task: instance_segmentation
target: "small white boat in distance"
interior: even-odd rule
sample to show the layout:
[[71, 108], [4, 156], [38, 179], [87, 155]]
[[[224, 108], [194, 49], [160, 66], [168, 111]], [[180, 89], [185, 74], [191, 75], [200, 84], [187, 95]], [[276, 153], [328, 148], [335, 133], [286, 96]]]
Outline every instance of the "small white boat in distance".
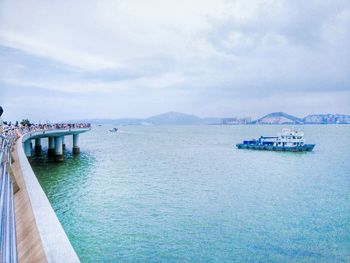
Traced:
[[117, 132], [118, 130], [118, 128], [114, 128], [108, 131], [112, 132]]

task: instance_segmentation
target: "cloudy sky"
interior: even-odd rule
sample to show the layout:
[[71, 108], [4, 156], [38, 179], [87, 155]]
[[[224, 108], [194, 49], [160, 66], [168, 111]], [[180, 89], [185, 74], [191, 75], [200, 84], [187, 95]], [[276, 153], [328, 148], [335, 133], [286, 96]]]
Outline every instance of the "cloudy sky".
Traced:
[[26, 117], [36, 121], [94, 118], [144, 117], [168, 111], [180, 111], [205, 117], [218, 116], [248, 116], [257, 117], [273, 111], [282, 111], [300, 116], [310, 113], [339, 113], [350, 114], [350, 0], [142, 0], [80, 1], [0, 0], [0, 103], [5, 109], [5, 119], [20, 119]]

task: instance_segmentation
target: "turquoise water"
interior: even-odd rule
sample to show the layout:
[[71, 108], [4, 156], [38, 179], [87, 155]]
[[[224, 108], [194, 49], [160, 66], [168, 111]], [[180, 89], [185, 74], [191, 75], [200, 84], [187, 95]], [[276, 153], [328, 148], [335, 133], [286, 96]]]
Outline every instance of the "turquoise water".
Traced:
[[71, 138], [66, 138], [67, 148], [64, 163], [57, 164], [47, 159], [45, 154], [32, 160], [33, 168], [57, 215], [82, 262], [196, 262], [309, 261], [313, 262], [350, 261], [350, 125], [320, 126], [301, 126], [309, 143], [317, 143], [314, 152], [305, 153], [264, 152], [234, 149], [233, 145], [243, 139], [275, 134], [281, 130], [282, 126], [176, 126], [172, 127], [142, 126], [121, 127], [117, 133], [109, 133], [110, 126], [94, 127], [92, 131], [81, 136], [81, 154], [77, 157], [71, 155]]

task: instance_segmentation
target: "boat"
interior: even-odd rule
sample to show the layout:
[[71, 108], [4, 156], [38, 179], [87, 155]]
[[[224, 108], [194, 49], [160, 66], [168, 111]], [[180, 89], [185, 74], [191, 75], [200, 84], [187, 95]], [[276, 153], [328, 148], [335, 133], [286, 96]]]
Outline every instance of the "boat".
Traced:
[[114, 128], [108, 131], [112, 132], [117, 132], [118, 130], [118, 128]]
[[304, 133], [296, 130], [286, 128], [277, 136], [262, 136], [257, 139], [248, 140], [244, 140], [243, 143], [237, 144], [235, 146], [239, 149], [266, 150], [271, 151], [283, 151], [298, 152], [311, 151], [315, 148], [315, 144], [305, 144]]

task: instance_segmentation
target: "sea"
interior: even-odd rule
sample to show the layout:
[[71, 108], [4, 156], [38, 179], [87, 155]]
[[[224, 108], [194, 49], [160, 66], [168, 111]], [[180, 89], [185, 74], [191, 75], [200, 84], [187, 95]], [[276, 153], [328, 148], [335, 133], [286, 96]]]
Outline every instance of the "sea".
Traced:
[[93, 126], [92, 130], [80, 136], [81, 155], [72, 155], [72, 137], [66, 137], [65, 162], [57, 163], [47, 157], [47, 145], [41, 155], [33, 158], [31, 164], [36, 175], [74, 248], [82, 262], [306, 262], [350, 262], [350, 125], [306, 125], [293, 127], [304, 132], [307, 142], [316, 144], [313, 152], [299, 153], [260, 151], [236, 149], [235, 144], [247, 138], [256, 138], [262, 135], [275, 135], [287, 126], [273, 125], [260, 126], [256, 125], [218, 126], [212, 125], [190, 126], [120, 126], [116, 134], [108, 131], [115, 126]]

